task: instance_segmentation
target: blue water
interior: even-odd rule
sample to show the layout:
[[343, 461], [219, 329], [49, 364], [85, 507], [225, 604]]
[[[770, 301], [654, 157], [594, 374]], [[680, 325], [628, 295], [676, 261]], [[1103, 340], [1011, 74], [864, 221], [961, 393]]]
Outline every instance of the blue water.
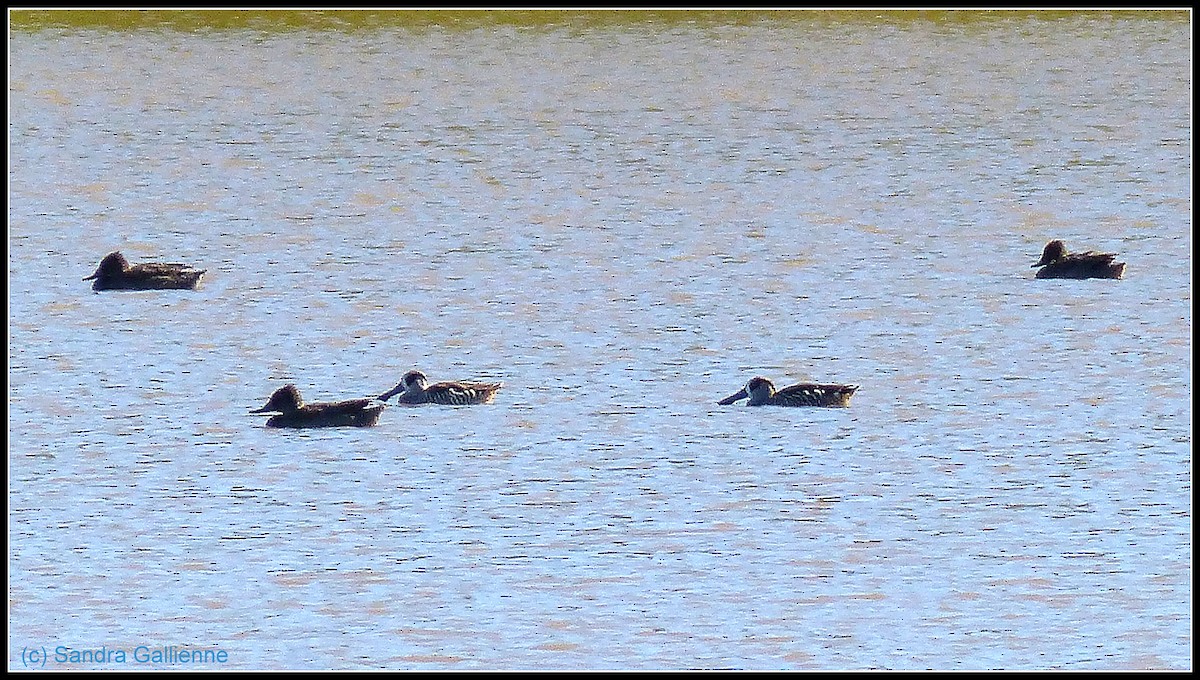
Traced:
[[[47, 30], [9, 34], [9, 668], [402, 669], [1191, 669], [1192, 628], [1191, 36], [1189, 20], [1086, 14], [1052, 20], [649, 23], [272, 32]], [[248, 412], [289, 381], [311, 402], [378, 395], [412, 368], [441, 379], [504, 381], [493, 406], [388, 408], [375, 429], [272, 431]], [[184, 261], [209, 270], [199, 290], [94, 294], [82, 279], [117, 248], [132, 261]], [[806, 380], [860, 384], [850, 409], [721, 408], [716, 403], [757, 374], [783, 385]], [[1074, 250], [1116, 251], [1128, 266], [1125, 280], [1034, 281], [1031, 266], [1052, 237]], [[223, 661], [140, 663], [136, 648], [224, 651]]]

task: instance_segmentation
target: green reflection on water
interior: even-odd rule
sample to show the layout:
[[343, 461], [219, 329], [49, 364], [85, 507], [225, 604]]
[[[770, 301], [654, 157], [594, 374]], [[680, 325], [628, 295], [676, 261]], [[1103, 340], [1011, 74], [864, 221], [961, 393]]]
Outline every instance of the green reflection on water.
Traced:
[[357, 30], [379, 28], [430, 28], [469, 29], [499, 26], [568, 26], [574, 28], [591, 28], [651, 22], [662, 24], [750, 24], [784, 22], [833, 23], [853, 22], [894, 24], [912, 22], [961, 23], [1019, 19], [1052, 20], [1075, 17], [1174, 20], [1190, 21], [1190, 12], [1183, 10], [787, 10], [265, 10], [9, 10], [11, 30], [72, 29], [168, 29], [181, 31], [230, 30], [288, 31], [293, 30]]

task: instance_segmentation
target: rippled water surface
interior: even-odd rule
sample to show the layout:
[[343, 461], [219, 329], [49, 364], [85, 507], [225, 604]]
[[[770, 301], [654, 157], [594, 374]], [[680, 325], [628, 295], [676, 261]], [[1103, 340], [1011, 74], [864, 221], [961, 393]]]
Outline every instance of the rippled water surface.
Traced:
[[[49, 26], [9, 33], [9, 668], [45, 668], [432, 669], [1191, 669], [1192, 658], [1191, 17], [1161, 13], [844, 18], [826, 13], [738, 19], [383, 25], [356, 27], [90, 28]], [[270, 430], [248, 412], [289, 381], [311, 401], [377, 395], [417, 367], [434, 379], [503, 380], [493, 406], [388, 408], [375, 429]], [[134, 261], [183, 261], [209, 269], [200, 290], [96, 294], [80, 279], [117, 248]], [[715, 403], [754, 376], [861, 384], [850, 409], [723, 408]], [[1034, 281], [1031, 266], [1049, 239], [1120, 254], [1129, 267], [1123, 280]], [[224, 651], [225, 662], [138, 664], [136, 647]]]

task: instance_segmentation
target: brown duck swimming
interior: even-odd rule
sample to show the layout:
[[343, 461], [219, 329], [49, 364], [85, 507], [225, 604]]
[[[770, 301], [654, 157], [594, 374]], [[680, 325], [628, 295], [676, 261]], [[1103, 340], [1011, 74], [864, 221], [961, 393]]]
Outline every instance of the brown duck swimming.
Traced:
[[82, 280], [94, 280], [93, 290], [141, 290], [164, 289], [195, 289], [206, 270], [197, 269], [189, 265], [172, 263], [148, 263], [131, 266], [120, 252], [112, 252], [103, 258], [95, 272]]
[[804, 383], [792, 385], [776, 391], [772, 382], [762, 377], [754, 377], [741, 390], [719, 401], [718, 405], [729, 405], [741, 399], [748, 398], [748, 406], [768, 405], [800, 407], [847, 407], [854, 392], [858, 389], [858, 385], [822, 384]]
[[359, 399], [336, 402], [304, 404], [297, 388], [290, 384], [275, 391], [265, 406], [249, 413], [260, 413], [275, 412], [281, 414], [270, 417], [266, 423], [267, 427], [288, 428], [344, 427], [370, 427], [375, 425], [385, 407], [381, 404], [371, 406], [372, 399]]
[[379, 401], [386, 401], [393, 396], [400, 395], [396, 403], [410, 405], [430, 403], [445, 405], [465, 405], [488, 404], [492, 402], [497, 391], [502, 387], [503, 383], [465, 382], [449, 381], [430, 384], [423, 373], [414, 370], [405, 374], [398, 385], [378, 397]]
[[1095, 278], [1122, 279], [1126, 264], [1115, 262], [1116, 255], [1111, 253], [1098, 253], [1091, 251], [1075, 254], [1068, 254], [1062, 240], [1052, 240], [1045, 246], [1041, 260], [1031, 267], [1044, 267], [1036, 273], [1035, 278], [1040, 279], [1054, 278], [1077, 279]]

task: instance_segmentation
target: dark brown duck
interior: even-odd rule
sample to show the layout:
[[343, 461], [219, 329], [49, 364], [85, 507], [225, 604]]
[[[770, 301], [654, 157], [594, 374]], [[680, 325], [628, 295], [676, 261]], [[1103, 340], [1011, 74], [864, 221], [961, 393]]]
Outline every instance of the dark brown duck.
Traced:
[[189, 265], [173, 263], [147, 263], [131, 266], [120, 252], [112, 252], [104, 257], [95, 272], [82, 280], [94, 280], [93, 290], [144, 290], [167, 289], [195, 289], [206, 270], [197, 269]]
[[1033, 267], [1044, 267], [1036, 273], [1035, 279], [1057, 278], [1074, 279], [1098, 278], [1115, 279], [1122, 279], [1126, 264], [1115, 262], [1116, 254], [1089, 251], [1084, 253], [1068, 254], [1063, 240], [1052, 240], [1045, 246], [1042, 257]]
[[371, 405], [372, 399], [359, 399], [334, 402], [304, 404], [297, 388], [290, 384], [275, 391], [265, 406], [249, 413], [263, 413], [274, 412], [279, 414], [268, 419], [265, 426], [280, 428], [355, 427], [370, 427], [375, 425], [385, 407], [381, 404]]

